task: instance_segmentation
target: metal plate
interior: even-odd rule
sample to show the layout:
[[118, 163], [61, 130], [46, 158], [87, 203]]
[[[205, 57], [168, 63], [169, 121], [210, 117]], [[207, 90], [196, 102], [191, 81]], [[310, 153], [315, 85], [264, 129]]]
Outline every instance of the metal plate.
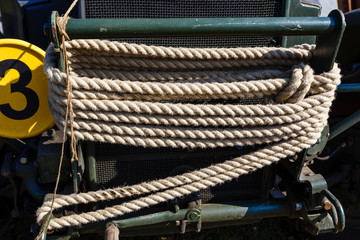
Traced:
[[45, 52], [34, 45], [24, 41], [15, 39], [0, 39], [0, 107], [0, 136], [10, 138], [25, 138], [34, 136], [39, 134], [51, 127], [54, 123], [53, 118], [49, 110], [48, 101], [47, 76], [44, 74], [43, 63]]

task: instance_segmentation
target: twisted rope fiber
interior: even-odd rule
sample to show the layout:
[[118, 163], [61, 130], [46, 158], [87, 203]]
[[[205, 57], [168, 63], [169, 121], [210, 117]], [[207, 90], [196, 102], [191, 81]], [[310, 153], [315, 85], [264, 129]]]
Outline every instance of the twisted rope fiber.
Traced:
[[105, 78], [122, 80], [137, 81], [155, 81], [178, 82], [233, 82], [253, 80], [275, 78], [282, 77], [284, 73], [281, 71], [274, 69], [267, 69], [253, 70], [250, 72], [245, 70], [241, 71], [209, 71], [151, 71], [153, 72], [145, 71], [118, 71], [102, 69], [88, 69], [73, 69], [72, 74], [80, 77], [99, 78]]
[[314, 46], [305, 44], [289, 49], [290, 48], [267, 47], [241, 48], [181, 48], [154, 46], [149, 46], [141, 44], [131, 44], [122, 42], [92, 39], [78, 39], [65, 42], [69, 55], [71, 56], [73, 52], [77, 55], [117, 56], [122, 56], [126, 57], [130, 56], [135, 57], [153, 58], [190, 59], [204, 60], [217, 59], [253, 59], [257, 58], [280, 59], [288, 58], [291, 59], [309, 59]]
[[[70, 78], [73, 83], [73, 89], [80, 89], [116, 93], [122, 94], [126, 93], [137, 94], [145, 94], [159, 96], [169, 96], [173, 95], [180, 96], [186, 96], [193, 97], [205, 95], [225, 95], [224, 98], [227, 99], [228, 93], [230, 96], [238, 94], [237, 98], [241, 98], [262, 97], [276, 94], [287, 85], [290, 80], [288, 79], [274, 79], [254, 81], [244, 82], [218, 83], [219, 82], [205, 83], [168, 83], [146, 82], [123, 81], [119, 80], [103, 79], [95, 78], [79, 77], [71, 75]], [[60, 78], [58, 83], [54, 84], [64, 87], [62, 89], [65, 95], [66, 91], [63, 81]]]
[[[63, 217], [51, 220], [49, 225], [49, 229], [59, 229], [70, 226], [76, 226], [115, 217], [163, 202], [188, 194], [220, 184], [248, 173], [276, 161], [280, 159], [298, 152], [316, 142], [316, 140], [311, 141], [307, 144], [302, 143], [310, 139], [306, 138], [301, 141], [292, 140], [278, 145], [270, 146], [277, 151], [272, 152], [269, 148], [262, 152], [254, 152], [252, 156], [245, 156], [231, 160], [238, 166], [233, 168], [224, 163], [224, 167], [215, 164], [214, 174], [206, 178], [195, 180], [188, 184], [184, 184], [186, 178], [178, 176], [175, 183], [170, 181], [165, 184], [166, 180], [147, 183], [126, 188], [121, 188], [96, 192], [86, 193], [67, 196], [59, 196], [56, 200], [57, 205], [54, 205], [54, 209], [69, 205], [82, 203], [88, 203], [94, 201], [107, 200], [157, 191], [159, 187], [165, 189], [170, 188], [170, 189], [160, 192], [135, 200], [111, 207], [91, 212], [68, 216]], [[43, 207], [38, 209], [38, 220], [47, 213], [49, 208], [45, 202]], [[194, 175], [198, 174], [200, 178], [204, 176], [203, 172], [199, 173], [193, 172], [189, 175]], [[257, 163], [256, 160], [266, 158], [270, 160], [263, 160]], [[179, 185], [179, 187], [172, 188], [174, 185]]]
[[[211, 126], [216, 127], [223, 126], [234, 127], [259, 124], [269, 126], [286, 122], [297, 122], [306, 119], [311, 123], [315, 123], [319, 121], [310, 117], [317, 116], [322, 119], [324, 116], [318, 114], [318, 112], [323, 112], [325, 108], [329, 108], [328, 104], [323, 104], [323, 105], [312, 108], [294, 115], [275, 116], [271, 118], [266, 116], [252, 117], [226, 117], [228, 116], [220, 117], [215, 116], [195, 117], [187, 117], [175, 116], [142, 114], [130, 113], [112, 113], [110, 112], [105, 114], [100, 112], [74, 110], [74, 118], [78, 119], [104, 121], [119, 123], [128, 123], [139, 124], [158, 125], [181, 126], [200, 126], [204, 127]], [[53, 114], [60, 114], [59, 119], [64, 114], [62, 106], [50, 100], [53, 107], [54, 107]]]
[[68, 57], [71, 65], [71, 70], [85, 68], [97, 68], [100, 64], [103, 69], [128, 70], [136, 70], [138, 69], [172, 71], [187, 70], [207, 70], [230, 69], [238, 68], [241, 69], [253, 67], [278, 66], [280, 65], [289, 67], [300, 63], [300, 60], [296, 59], [275, 59], [253, 59], [246, 61], [240, 59], [220, 60], [197, 60], [189, 59], [191, 60], [179, 59], [155, 59], [135, 58], [131, 57], [127, 58], [122, 57], [80, 56]]
[[[332, 71], [314, 76], [312, 69], [306, 64], [310, 59], [313, 46], [305, 45], [290, 49], [201, 49], [167, 48], [94, 40], [73, 40], [64, 42], [69, 49], [70, 67], [73, 72], [69, 75], [73, 90], [71, 93], [74, 119], [73, 126], [75, 136], [80, 139], [152, 147], [177, 147], [186, 148], [249, 145], [268, 143], [266, 147], [245, 155], [189, 173], [126, 187], [56, 197], [53, 208], [58, 209], [66, 206], [146, 194], [146, 196], [118, 205], [95, 211], [52, 219], [48, 229], [59, 229], [70, 226], [76, 226], [119, 216], [128, 213], [226, 182], [301, 151], [315, 143], [325, 125], [336, 87], [340, 82], [339, 70], [336, 65]], [[55, 121], [61, 129], [66, 122], [64, 115], [67, 104], [63, 73], [59, 72], [55, 67], [52, 46], [47, 51], [45, 70], [49, 80], [49, 101]], [[166, 100], [203, 99], [216, 99], [220, 97], [226, 99], [248, 97], [273, 97], [272, 104], [263, 105], [209, 104], [204, 103], [194, 104], [165, 102]], [[39, 223], [51, 207], [51, 203], [45, 202], [37, 212]], [[89, 49], [95, 53], [89, 57]], [[157, 69], [148, 72], [142, 69]], [[127, 72], [123, 67], [133, 69]], [[248, 70], [253, 66], [257, 70]], [[169, 69], [181, 69], [174, 72]], [[130, 101], [120, 99], [135, 99]], [[95, 65], [95, 69], [88, 68]]]
[[[323, 79], [319, 78], [314, 81], [308, 83], [304, 81], [303, 86], [309, 88], [299, 92], [300, 78], [293, 77], [293, 79], [285, 78], [280, 78], [264, 80], [243, 82], [230, 82], [220, 83], [215, 80], [210, 83], [212, 79], [208, 79], [209, 82], [202, 82], [191, 83], [187, 82], [181, 83], [166, 83], [144, 82], [124, 81], [107, 79], [80, 77], [73, 75], [69, 75], [72, 82], [73, 92], [76, 98], [91, 99], [136, 99], [155, 100], [176, 99], [180, 100], [189, 99], [202, 99], [206, 97], [213, 99], [222, 98], [226, 99], [235, 98], [242, 98], [263, 97], [273, 95], [282, 92], [278, 98], [287, 99], [296, 92], [300, 95], [304, 95], [309, 92], [309, 94], [328, 91], [321, 85]], [[66, 87], [63, 80], [64, 75], [56, 71], [53, 73], [55, 81], [51, 83], [51, 89], [60, 95], [66, 96]], [[295, 69], [293, 74], [300, 74], [299, 69]], [[314, 87], [317, 91], [309, 91], [310, 86]], [[77, 90], [89, 90], [87, 92]], [[288, 87], [284, 90], [285, 85]], [[287, 88], [288, 92], [285, 91]]]
[[[226, 161], [225, 162], [192, 172], [177, 176], [139, 184], [127, 187], [122, 187], [111, 189], [101, 190], [94, 192], [83, 193], [59, 196], [55, 202], [54, 209], [75, 204], [92, 202], [108, 200], [153, 192], [186, 184], [220, 174], [228, 174], [228, 171], [237, 168], [249, 168], [249, 166], [243, 164], [245, 163], [253, 165], [255, 164], [248, 160], [252, 156], [246, 155], [241, 157]], [[38, 212], [46, 212], [50, 206], [49, 202], [45, 202]], [[263, 149], [262, 154], [266, 154], [269, 152]], [[284, 155], [284, 153], [279, 152], [276, 154]], [[295, 143], [299, 144], [298, 140], [291, 143]], [[259, 150], [259, 153], [254, 154], [261, 154]], [[271, 153], [275, 155], [275, 152]], [[256, 163], [256, 158], [254, 162]]]

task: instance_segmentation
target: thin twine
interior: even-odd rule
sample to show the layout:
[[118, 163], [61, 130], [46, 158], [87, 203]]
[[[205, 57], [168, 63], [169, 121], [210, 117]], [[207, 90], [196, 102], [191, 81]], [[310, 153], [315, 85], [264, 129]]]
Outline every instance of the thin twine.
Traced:
[[63, 133], [61, 153], [56, 182], [52, 199], [52, 201], [49, 213], [40, 231], [35, 240], [39, 240], [43, 234], [49, 222], [51, 217], [56, 196], [59, 182], [60, 178], [62, 165], [64, 154], [64, 149], [66, 138], [67, 121], [69, 116], [70, 116], [71, 143], [71, 153], [72, 151], [71, 162], [78, 159], [76, 151], [76, 141], [74, 133], [73, 128], [74, 115], [72, 105], [72, 93], [71, 95], [72, 89], [71, 82], [69, 79], [69, 70], [67, 54], [66, 50], [65, 41], [70, 39], [66, 32], [66, 27], [68, 16], [71, 11], [75, 6], [78, 0], [74, 0], [66, 12], [63, 16], [58, 18], [57, 22], [59, 33], [61, 36], [61, 45], [63, 53], [66, 74], [67, 86], [67, 103]]

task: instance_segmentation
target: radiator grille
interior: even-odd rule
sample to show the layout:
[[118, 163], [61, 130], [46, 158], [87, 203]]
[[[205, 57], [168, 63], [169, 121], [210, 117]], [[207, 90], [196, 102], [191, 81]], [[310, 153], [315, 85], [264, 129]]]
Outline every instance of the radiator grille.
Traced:
[[[278, 17], [283, 15], [282, 5], [284, 0], [185, 0], [93, 0], [85, 0], [85, 18], [179, 18], [184, 17], [193, 18], [216, 17]], [[271, 37], [205, 37], [187, 38], [172, 38], [160, 39], [156, 38], [140, 39], [123, 39], [123, 41], [153, 45], [180, 47], [233, 47], [274, 46], [279, 45], [279, 38]]]
[[257, 16], [270, 17], [281, 16], [282, 12], [282, 1], [272, 0], [188, 0], [85, 0], [86, 18], [168, 18], [191, 17], [259, 17]]
[[[213, 163], [217, 163], [245, 153], [244, 149], [233, 148], [204, 150], [160, 149], [148, 149], [115, 145], [95, 143], [96, 172], [98, 188], [106, 188], [124, 185], [130, 185], [149, 180], [163, 178], [173, 174], [208, 166]], [[187, 17], [192, 18], [215, 17], [277, 17], [282, 16], [284, 0], [160, 0], [85, 0], [85, 18], [176, 18]], [[123, 41], [143, 44], [181, 47], [230, 47], [275, 46], [280, 44], [279, 38], [271, 37], [182, 37], [178, 38], [123, 39]], [[251, 199], [260, 197], [263, 169], [250, 174], [245, 175], [234, 181], [221, 185], [221, 189], [216, 187], [202, 192], [204, 201], [218, 201], [217, 196], [225, 196], [225, 201], [230, 200], [232, 193], [238, 199]], [[243, 104], [260, 103], [262, 99], [246, 100]]]
[[[185, 150], [181, 149], [165, 148], [157, 149], [115, 145], [111, 144], [97, 143], [95, 145], [96, 170], [97, 182], [98, 188], [108, 188], [116, 186], [131, 185], [145, 181], [164, 178], [171, 175], [175, 175], [201, 168], [206, 167], [213, 163], [217, 163], [242, 155], [251, 149], [237, 148], [203, 149]], [[233, 195], [238, 199], [250, 199], [259, 196], [261, 189], [261, 181], [262, 171], [257, 171], [255, 173], [243, 176], [226, 184], [221, 185], [221, 188], [216, 187], [201, 192], [203, 201], [205, 202], [226, 197], [225, 201]]]

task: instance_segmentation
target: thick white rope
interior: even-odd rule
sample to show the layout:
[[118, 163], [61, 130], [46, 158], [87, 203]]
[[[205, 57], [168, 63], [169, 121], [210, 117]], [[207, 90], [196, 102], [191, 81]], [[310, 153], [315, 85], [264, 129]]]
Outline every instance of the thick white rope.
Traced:
[[71, 56], [74, 51], [78, 55], [116, 56], [153, 58], [188, 59], [206, 60], [215, 59], [259, 59], [263, 58], [272, 59], [282, 59], [286, 58], [291, 59], [309, 59], [314, 48], [314, 45], [308, 45], [306, 44], [292, 48], [293, 49], [274, 47], [235, 48], [190, 48], [153, 46], [149, 46], [141, 44], [131, 44], [123, 42], [93, 39], [89, 40], [85, 39], [78, 39], [65, 42], [66, 47]]
[[[91, 212], [51, 219], [48, 229], [58, 229], [69, 226], [76, 226], [119, 216], [187, 194], [220, 184], [297, 153], [315, 143], [327, 121], [328, 114], [336, 87], [340, 82], [340, 72], [336, 65], [331, 72], [315, 75], [307, 63], [312, 56], [313, 46], [305, 45], [287, 49], [281, 48], [192, 49], [186, 48], [170, 48], [94, 40], [72, 40], [66, 42], [71, 71], [69, 78], [73, 89], [71, 93], [74, 116], [74, 135], [80, 139], [146, 147], [207, 148], [242, 145], [269, 144], [267, 146], [252, 153], [192, 172], [173, 177], [139, 184], [132, 186], [56, 197], [53, 208], [58, 209], [66, 206], [146, 194], [146, 196], [115, 206]], [[49, 103], [57, 125], [62, 128], [65, 123], [64, 115], [66, 108], [66, 76], [55, 68], [54, 50], [50, 47], [47, 52], [45, 63], [45, 70], [49, 80]], [[233, 104], [208, 104], [209, 100], [224, 99], [255, 98], [269, 99], [268, 104], [243, 105]], [[50, 203], [46, 201], [37, 213], [39, 222], [50, 209]], [[197, 103], [186, 103], [186, 101], [206, 101]]]

